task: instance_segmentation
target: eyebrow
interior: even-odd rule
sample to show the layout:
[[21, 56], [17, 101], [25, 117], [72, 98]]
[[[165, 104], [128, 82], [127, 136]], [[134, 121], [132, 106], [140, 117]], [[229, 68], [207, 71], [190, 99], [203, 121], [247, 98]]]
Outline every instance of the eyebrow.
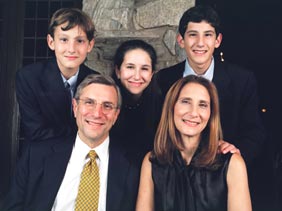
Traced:
[[200, 103], [203, 103], [210, 104], [210, 102], [205, 100], [200, 100]]
[[[86, 97], [84, 97], [80, 98], [82, 97], [78, 98], [84, 100], [90, 100], [98, 102], [97, 101], [97, 100], [92, 98]], [[109, 101], [103, 101], [100, 103], [108, 103], [115, 104], [113, 102]]]
[[80, 35], [75, 37], [76, 39], [81, 38], [79, 39], [83, 38], [87, 38], [87, 36], [85, 35]]
[[[70, 36], [67, 32], [66, 34], [67, 31], [58, 31], [57, 34], [59, 36], [64, 36], [71, 37], [71, 34]], [[88, 37], [84, 34], [80, 34], [74, 37], [75, 39], [82, 38], [86, 38]]]
[[144, 64], [141, 66], [146, 67], [151, 67], [151, 65]]
[[[145, 67], [143, 66], [147, 67], [151, 67], [152, 66], [147, 64], [143, 64], [140, 66]], [[136, 64], [132, 63], [125, 63], [125, 65], [131, 65], [136, 66]]]
[[[187, 100], [191, 101], [194, 100], [190, 97], [182, 97], [177, 100]], [[198, 102], [203, 103], [211, 104], [210, 103], [210, 102], [205, 100], [201, 100]]]
[[[199, 33], [199, 31], [195, 30], [187, 30], [186, 33]], [[211, 30], [206, 30], [208, 31], [204, 31], [204, 33], [214, 33], [215, 35], [215, 31]]]
[[179, 100], [190, 100], [191, 102], [192, 98], [188, 97], [179, 97], [178, 101]]
[[128, 62], [130, 63], [125, 63], [125, 65], [134, 65], [136, 64], [132, 63]]
[[215, 34], [215, 31], [211, 30], [203, 31], [206, 33], [211, 33]]

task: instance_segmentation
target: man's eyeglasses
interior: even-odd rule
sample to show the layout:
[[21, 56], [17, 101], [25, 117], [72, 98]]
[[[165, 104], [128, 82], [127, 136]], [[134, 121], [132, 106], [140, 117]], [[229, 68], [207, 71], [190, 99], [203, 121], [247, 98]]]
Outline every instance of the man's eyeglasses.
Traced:
[[100, 103], [103, 114], [108, 114], [114, 110], [117, 109], [117, 105], [116, 107], [113, 103], [109, 102], [105, 102], [99, 103], [95, 100], [93, 99], [76, 99], [77, 101], [81, 101], [83, 106], [84, 106], [88, 109], [95, 109], [98, 103], [99, 105]]

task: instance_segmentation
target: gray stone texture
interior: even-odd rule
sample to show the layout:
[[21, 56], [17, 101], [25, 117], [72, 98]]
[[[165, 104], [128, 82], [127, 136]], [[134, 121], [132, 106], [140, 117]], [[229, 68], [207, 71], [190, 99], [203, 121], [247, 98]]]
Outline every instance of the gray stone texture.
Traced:
[[180, 19], [184, 11], [195, 5], [195, 0], [121, 0], [83, 0], [83, 10], [90, 15], [95, 25], [96, 30], [95, 41], [95, 45], [93, 50], [88, 56], [86, 63], [88, 66], [104, 74], [111, 74], [113, 70], [113, 66], [112, 62], [115, 51], [119, 44], [124, 41], [130, 39], [142, 39], [153, 45], [156, 50], [158, 57], [157, 69], [172, 65], [184, 59], [186, 55], [176, 42], [177, 28]]

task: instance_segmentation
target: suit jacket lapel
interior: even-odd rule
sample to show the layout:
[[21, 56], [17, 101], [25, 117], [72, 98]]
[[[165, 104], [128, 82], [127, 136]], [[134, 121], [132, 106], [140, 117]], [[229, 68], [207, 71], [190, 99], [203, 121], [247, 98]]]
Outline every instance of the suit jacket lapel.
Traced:
[[[90, 70], [91, 69], [89, 69], [83, 64], [81, 65], [80, 66], [79, 72], [75, 88], [74, 93], [76, 93], [76, 90], [78, 86], [82, 81], [85, 77], [91, 73]], [[92, 71], [94, 75], [94, 73], [96, 72]]]
[[45, 89], [53, 93], [58, 91], [59, 90], [64, 90], [64, 86], [63, 82], [58, 65], [57, 66], [56, 60], [50, 60], [46, 65], [45, 69], [42, 75], [42, 79], [41, 83], [47, 88]]
[[182, 78], [183, 78], [183, 74], [185, 70], [185, 61], [187, 60], [184, 60], [184, 61], [174, 66], [173, 71], [171, 71], [171, 73], [169, 77], [168, 76], [167, 80], [172, 82], [169, 87], [169, 88], [178, 80]]
[[230, 85], [231, 81], [229, 76], [226, 72], [226, 68], [224, 64], [224, 63], [217, 61], [215, 64], [213, 80], [212, 80], [214, 84], [215, 84], [219, 94], [222, 99], [227, 97], [230, 96]]
[[111, 145], [112, 139], [110, 143], [109, 156], [108, 177], [107, 189], [106, 210], [108, 211], [115, 210], [119, 210], [120, 205], [121, 207], [122, 198], [124, 194], [125, 188], [129, 167], [130, 166], [129, 162], [126, 158], [124, 153], [120, 151], [117, 147], [112, 144]]
[[62, 78], [57, 63], [55, 59], [49, 61], [46, 65], [45, 70], [42, 75], [41, 80], [41, 85], [42, 83], [44, 93], [47, 98], [49, 105], [51, 101], [51, 103], [55, 110], [56, 110], [56, 114], [64, 114], [65, 112], [65, 115], [59, 115], [61, 116], [68, 117], [71, 112], [70, 111], [70, 106], [66, 107], [69, 103], [68, 93], [67, 92], [64, 86]]
[[75, 138], [70, 138], [73, 140], [62, 140], [58, 143], [52, 146], [50, 155], [46, 158], [44, 165], [44, 173], [43, 177], [42, 186], [46, 191], [42, 191], [42, 194], [44, 194], [44, 196], [39, 198], [45, 199], [42, 202], [43, 207], [50, 207], [50, 210], [53, 204], [63, 179], [71, 154]]
[[175, 72], [175, 76], [177, 79], [177, 80], [181, 78], [183, 78], [183, 74], [185, 70], [185, 64], [186, 60], [182, 61], [184, 62], [179, 63], [179, 65], [177, 65], [177, 68]]

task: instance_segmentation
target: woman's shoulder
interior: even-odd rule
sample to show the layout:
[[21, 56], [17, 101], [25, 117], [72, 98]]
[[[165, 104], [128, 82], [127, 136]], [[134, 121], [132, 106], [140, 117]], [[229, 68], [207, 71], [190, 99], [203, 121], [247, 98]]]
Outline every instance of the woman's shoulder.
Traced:
[[235, 154], [231, 154], [230, 159], [227, 170], [227, 180], [232, 181], [236, 181], [241, 178], [242, 178], [247, 175], [246, 165], [245, 164], [244, 160], [240, 154], [234, 153]]
[[220, 165], [226, 165], [230, 167], [230, 165], [235, 166], [241, 166], [243, 165], [244, 167], [245, 163], [244, 160], [240, 154], [236, 153], [229, 153], [231, 152], [224, 154], [220, 154], [220, 159], [218, 160]]
[[151, 152], [148, 152], [144, 157], [142, 164], [142, 169], [150, 170], [151, 172], [152, 165], [150, 160], [151, 154]]
[[150, 162], [150, 157], [151, 159], [152, 152], [150, 151], [149, 153], [148, 151], [144, 157], [144, 161], [146, 162]]
[[246, 167], [245, 162], [243, 158], [240, 154], [236, 153], [233, 153], [232, 155], [231, 153], [229, 165], [229, 169], [233, 169], [238, 170], [247, 168]]

